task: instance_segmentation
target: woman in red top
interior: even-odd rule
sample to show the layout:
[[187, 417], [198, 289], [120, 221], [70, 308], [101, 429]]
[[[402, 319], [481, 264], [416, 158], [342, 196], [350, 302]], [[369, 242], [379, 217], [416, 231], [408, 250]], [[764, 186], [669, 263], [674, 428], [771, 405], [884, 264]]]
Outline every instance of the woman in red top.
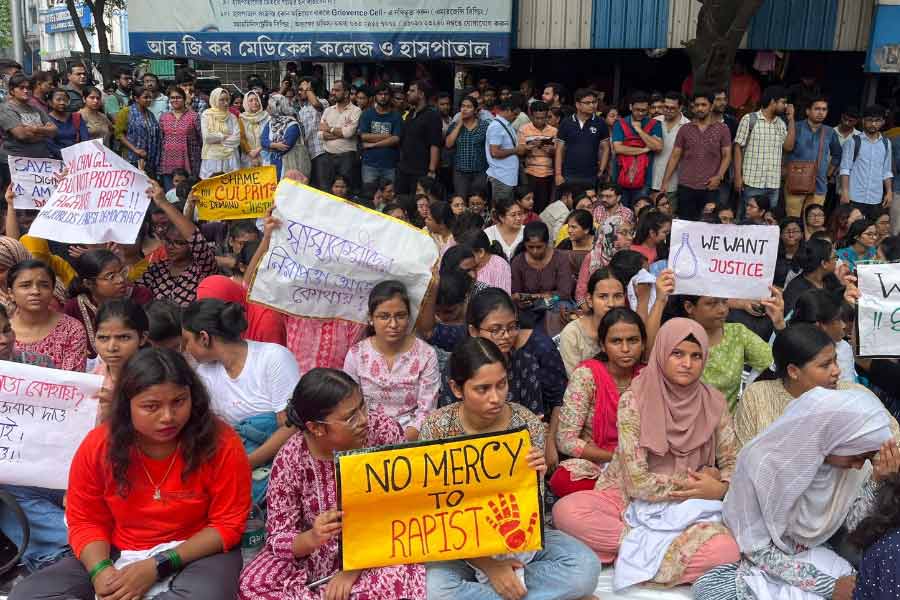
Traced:
[[182, 355], [168, 349], [143, 349], [125, 365], [117, 385], [111, 421], [93, 430], [80, 445], [70, 468], [66, 510], [70, 545], [76, 557], [64, 559], [16, 585], [9, 599], [76, 598], [80, 600], [137, 598], [213, 600], [236, 597], [242, 560], [238, 547], [250, 507], [250, 472], [247, 458], [237, 434], [211, 414], [209, 395]]

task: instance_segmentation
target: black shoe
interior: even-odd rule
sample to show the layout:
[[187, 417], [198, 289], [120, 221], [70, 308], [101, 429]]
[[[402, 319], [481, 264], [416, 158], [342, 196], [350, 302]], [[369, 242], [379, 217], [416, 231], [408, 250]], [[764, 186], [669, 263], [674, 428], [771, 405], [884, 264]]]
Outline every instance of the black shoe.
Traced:
[[17, 565], [16, 567], [7, 572], [0, 575], [0, 595], [5, 596], [9, 594], [14, 586], [29, 575], [29, 571], [22, 565]]

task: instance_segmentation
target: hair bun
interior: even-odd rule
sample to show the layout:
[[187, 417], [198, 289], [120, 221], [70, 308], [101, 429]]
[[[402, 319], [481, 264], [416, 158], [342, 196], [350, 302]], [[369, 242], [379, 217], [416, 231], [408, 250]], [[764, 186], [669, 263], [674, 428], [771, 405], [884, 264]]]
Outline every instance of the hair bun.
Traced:
[[244, 307], [240, 304], [236, 302], [226, 302], [221, 312], [220, 319], [220, 324], [223, 330], [232, 333], [237, 337], [247, 329], [248, 323]]

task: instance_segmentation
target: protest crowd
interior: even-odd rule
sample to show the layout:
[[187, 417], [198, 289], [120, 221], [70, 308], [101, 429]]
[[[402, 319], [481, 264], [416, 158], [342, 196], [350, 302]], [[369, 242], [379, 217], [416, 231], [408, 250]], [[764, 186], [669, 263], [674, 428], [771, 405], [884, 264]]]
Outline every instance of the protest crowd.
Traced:
[[[422, 78], [397, 91], [386, 82], [324, 81], [287, 72], [277, 91], [252, 80], [242, 97], [218, 87], [206, 98], [188, 72], [165, 90], [156, 76], [122, 70], [109, 93], [88, 85], [85, 68], [75, 64], [66, 74], [8, 72], [7, 95], [0, 107], [0, 178], [6, 195], [0, 243], [0, 387], [8, 385], [10, 363], [98, 375], [96, 426], [77, 445], [64, 490], [0, 482], [25, 513], [30, 535], [6, 506], [0, 513], [0, 530], [22, 553], [19, 566], [5, 576], [12, 600], [226, 599], [266, 600], [599, 598], [598, 577], [613, 565], [616, 591], [632, 586], [704, 600], [784, 599], [883, 600], [900, 597], [900, 368], [896, 358], [872, 358], [859, 351], [862, 269], [900, 260], [900, 136], [888, 137], [885, 107], [845, 108], [836, 127], [827, 126], [830, 99], [809, 83], [758, 90], [737, 107], [725, 89], [656, 93], [633, 90], [622, 107], [602, 105], [599, 92], [547, 82], [497, 86], [486, 78], [455, 98]], [[334, 462], [339, 452], [513, 432], [523, 427], [531, 441], [526, 463], [540, 481], [538, 523], [503, 494], [484, 527], [527, 539], [542, 530], [540, 549], [462, 558], [342, 570], [341, 548], [367, 540], [342, 538], [341, 496]], [[297, 234], [288, 203], [247, 218], [205, 219], [200, 188], [230, 190], [222, 177], [260, 167], [274, 167], [280, 199], [349, 203], [360, 217], [426, 241], [433, 257], [411, 281], [407, 270], [387, 268], [365, 292], [358, 321], [333, 314], [294, 314], [250, 299], [283, 243]], [[65, 159], [90, 140], [93, 151], [122, 158], [127, 179], [146, 173], [149, 204], [133, 241], [63, 242], [68, 224], [59, 221], [50, 235], [32, 235], [38, 211], [18, 208], [15, 159], [64, 159], [54, 195], [76, 186], [76, 168], [107, 169]], [[725, 239], [708, 264], [699, 258], [709, 239], [672, 231], [681, 226]], [[742, 255], [770, 233], [770, 257], [747, 263]], [[758, 298], [736, 293], [750, 279], [764, 280]], [[247, 532], [264, 520], [264, 541], [249, 549]], [[304, 266], [307, 282], [293, 298], [321, 292]], [[393, 239], [365, 243], [388, 253]]]

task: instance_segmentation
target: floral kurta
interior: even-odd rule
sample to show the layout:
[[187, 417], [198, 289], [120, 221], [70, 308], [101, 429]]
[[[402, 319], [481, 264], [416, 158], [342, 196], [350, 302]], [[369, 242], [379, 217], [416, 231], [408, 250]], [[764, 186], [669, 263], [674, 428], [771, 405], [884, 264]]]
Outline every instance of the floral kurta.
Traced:
[[409, 350], [396, 356], [391, 368], [384, 357], [375, 348], [370, 337], [351, 347], [342, 369], [360, 384], [363, 396], [370, 407], [382, 406], [387, 414], [398, 421], [402, 426], [420, 429], [427, 415], [435, 409], [440, 383], [440, 377], [435, 349], [417, 337]]
[[61, 314], [54, 328], [42, 339], [36, 342], [26, 343], [16, 340], [14, 350], [23, 352], [47, 356], [58, 369], [71, 371], [84, 372], [89, 351], [87, 336], [83, 325], [77, 320], [65, 314]]
[[572, 372], [559, 416], [559, 423], [556, 436], [557, 447], [561, 453], [575, 458], [564, 460], [558, 465], [569, 472], [571, 480], [597, 479], [604, 467], [587, 459], [580, 458], [586, 445], [593, 442], [593, 425], [596, 403], [595, 394], [596, 388], [593, 374], [589, 368], [583, 366], [577, 368]]
[[734, 412], [737, 403], [743, 369], [746, 363], [759, 372], [768, 368], [773, 364], [772, 350], [768, 343], [742, 324], [736, 323], [725, 323], [722, 340], [710, 349], [708, 359], [701, 378], [703, 382], [719, 390], [726, 398], [730, 411]]
[[567, 324], [563, 329], [560, 335], [559, 352], [565, 367], [567, 375], [571, 377], [574, 371], [583, 361], [593, 357], [600, 351], [600, 347], [596, 339], [588, 336], [585, 331], [584, 327], [591, 327], [590, 318], [580, 318]]
[[[617, 421], [618, 425], [618, 446], [609, 465], [598, 479], [595, 490], [619, 490], [627, 504], [632, 499], [639, 499], [651, 502], [664, 502], [669, 500], [669, 495], [677, 489], [677, 485], [687, 479], [687, 473], [677, 473], [670, 475], [652, 472], [648, 468], [647, 451], [639, 445], [641, 417], [636, 406], [633, 393], [629, 389], [620, 398]], [[653, 581], [665, 584], [681, 581], [689, 560], [704, 544], [717, 535], [730, 535], [729, 531], [722, 523], [700, 523], [689, 527], [672, 542]], [[730, 481], [736, 464], [737, 454], [737, 443], [730, 414], [725, 410], [715, 433], [716, 460], [722, 481]], [[623, 531], [623, 538], [628, 532], [627, 525]]]
[[[273, 463], [267, 495], [268, 511], [266, 529], [267, 537], [264, 550], [242, 571], [239, 596], [240, 600], [322, 600], [327, 584], [310, 591], [307, 584], [333, 574], [341, 568], [339, 537], [331, 539], [308, 556], [296, 558], [291, 549], [296, 534], [312, 529], [315, 518], [324, 511], [336, 509], [337, 503], [334, 461], [312, 457], [303, 433], [297, 433], [281, 448]], [[388, 598], [422, 600], [426, 598], [425, 571], [423, 565], [403, 565], [364, 570], [352, 588], [352, 600], [380, 600]], [[372, 447], [401, 443], [405, 440], [401, 428], [380, 409], [369, 413], [367, 446]]]

